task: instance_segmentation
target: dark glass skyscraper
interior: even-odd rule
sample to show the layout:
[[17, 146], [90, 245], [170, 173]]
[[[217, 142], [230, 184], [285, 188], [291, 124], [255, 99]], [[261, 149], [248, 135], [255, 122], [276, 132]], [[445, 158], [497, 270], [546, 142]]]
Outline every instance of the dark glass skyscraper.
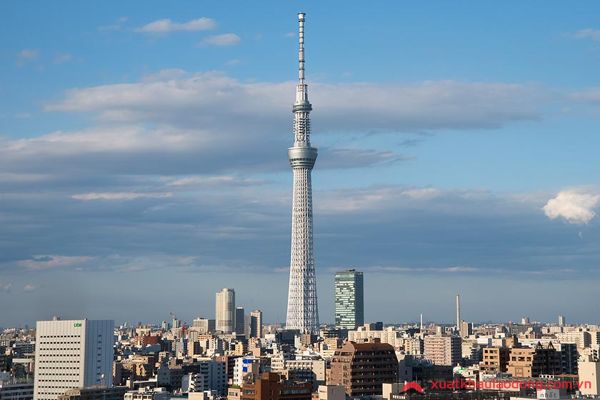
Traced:
[[336, 327], [340, 328], [353, 329], [364, 324], [364, 301], [363, 278], [363, 273], [352, 269], [349, 270], [337, 272], [335, 276], [335, 321]]

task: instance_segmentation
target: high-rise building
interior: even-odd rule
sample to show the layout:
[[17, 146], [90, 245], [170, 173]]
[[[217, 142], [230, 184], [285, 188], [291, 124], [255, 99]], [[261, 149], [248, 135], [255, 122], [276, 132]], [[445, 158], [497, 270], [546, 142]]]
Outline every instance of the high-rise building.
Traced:
[[347, 395], [353, 397], [371, 396], [382, 395], [382, 383], [393, 383], [397, 381], [399, 367], [397, 358], [393, 346], [382, 343], [358, 343], [347, 341], [341, 349], [335, 351], [334, 356], [331, 361], [331, 371], [328, 380], [328, 384], [340, 385], [344, 386]]
[[55, 400], [69, 389], [84, 388], [94, 385], [112, 387], [112, 379], [113, 349], [114, 341], [114, 321], [102, 320], [64, 320], [38, 321], [36, 325], [36, 339], [34, 393], [34, 400]]
[[245, 309], [242, 307], [236, 307], [235, 312], [235, 333], [239, 335], [243, 335], [246, 333], [245, 324]]
[[224, 288], [216, 294], [216, 330], [225, 333], [232, 333], [235, 328], [235, 293], [233, 289]]
[[434, 365], [455, 366], [460, 362], [462, 354], [461, 341], [461, 337], [456, 336], [427, 335], [424, 339], [424, 357], [431, 360]]
[[259, 338], [263, 337], [263, 318], [261, 310], [253, 310], [250, 315], [250, 337]]
[[558, 318], [558, 325], [562, 327], [566, 325], [565, 317], [563, 315], [559, 315]]
[[350, 268], [350, 270], [336, 272], [335, 277], [335, 323], [337, 328], [344, 328], [352, 330], [364, 324], [364, 300], [363, 277], [363, 273]]
[[301, 12], [298, 16], [299, 24], [299, 79], [296, 91], [296, 99], [293, 107], [294, 117], [294, 144], [288, 150], [289, 161], [293, 171], [293, 190], [290, 273], [286, 325], [286, 329], [297, 329], [304, 333], [317, 333], [319, 326], [315, 267], [313, 251], [313, 220], [311, 172], [317, 157], [317, 149], [311, 146], [310, 139], [310, 119], [309, 115], [312, 107], [308, 99], [308, 91], [304, 73], [304, 28], [305, 14]]

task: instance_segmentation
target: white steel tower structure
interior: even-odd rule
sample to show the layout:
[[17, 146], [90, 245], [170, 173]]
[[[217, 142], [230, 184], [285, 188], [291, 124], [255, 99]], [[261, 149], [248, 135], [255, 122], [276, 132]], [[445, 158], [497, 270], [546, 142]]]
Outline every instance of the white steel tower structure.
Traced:
[[310, 119], [309, 114], [312, 108], [308, 98], [308, 92], [304, 74], [304, 29], [305, 13], [298, 13], [299, 29], [299, 79], [296, 91], [296, 99], [293, 107], [294, 119], [294, 144], [288, 150], [289, 161], [293, 171], [293, 191], [291, 245], [291, 257], [286, 329], [297, 329], [304, 333], [317, 333], [319, 326], [315, 269], [313, 250], [313, 222], [311, 172], [317, 157], [317, 149], [310, 145]]

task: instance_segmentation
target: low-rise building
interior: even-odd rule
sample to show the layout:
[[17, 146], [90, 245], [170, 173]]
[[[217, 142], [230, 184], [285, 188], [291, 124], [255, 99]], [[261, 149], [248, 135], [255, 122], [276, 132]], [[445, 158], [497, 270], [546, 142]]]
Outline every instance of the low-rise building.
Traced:
[[113, 387], [109, 388], [105, 387], [89, 387], [85, 388], [80, 388], [67, 390], [66, 392], [58, 397], [58, 400], [122, 400], [127, 390], [127, 387]]

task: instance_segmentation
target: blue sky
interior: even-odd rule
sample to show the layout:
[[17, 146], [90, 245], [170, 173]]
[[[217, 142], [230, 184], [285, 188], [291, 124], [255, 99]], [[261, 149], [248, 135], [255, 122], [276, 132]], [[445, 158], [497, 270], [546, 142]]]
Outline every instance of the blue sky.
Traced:
[[119, 321], [156, 321], [175, 311], [185, 319], [214, 314], [214, 293], [222, 287], [235, 287], [241, 306], [264, 309], [267, 322], [284, 319], [289, 249], [291, 175], [285, 149], [291, 144], [291, 109], [296, 73], [297, 11], [306, 11], [307, 76], [312, 104], [313, 144], [321, 150], [314, 172], [315, 239], [322, 321], [332, 321], [333, 270], [353, 266], [366, 272], [366, 319], [393, 322], [416, 320], [420, 312], [434, 320], [451, 321], [453, 294], [462, 292], [465, 316], [473, 321], [533, 319], [554, 320], [559, 313], [574, 321], [599, 322], [595, 290], [598, 274], [600, 227], [596, 215], [599, 203], [600, 34], [597, 2], [402, 2], [382, 1], [368, 7], [362, 2], [249, 2], [145, 1], [84, 3], [66, 0], [59, 3], [5, 1], [0, 6], [4, 18], [0, 36], [0, 303], [12, 305], [2, 310], [0, 325], [24, 323], [53, 316], [113, 318]]

